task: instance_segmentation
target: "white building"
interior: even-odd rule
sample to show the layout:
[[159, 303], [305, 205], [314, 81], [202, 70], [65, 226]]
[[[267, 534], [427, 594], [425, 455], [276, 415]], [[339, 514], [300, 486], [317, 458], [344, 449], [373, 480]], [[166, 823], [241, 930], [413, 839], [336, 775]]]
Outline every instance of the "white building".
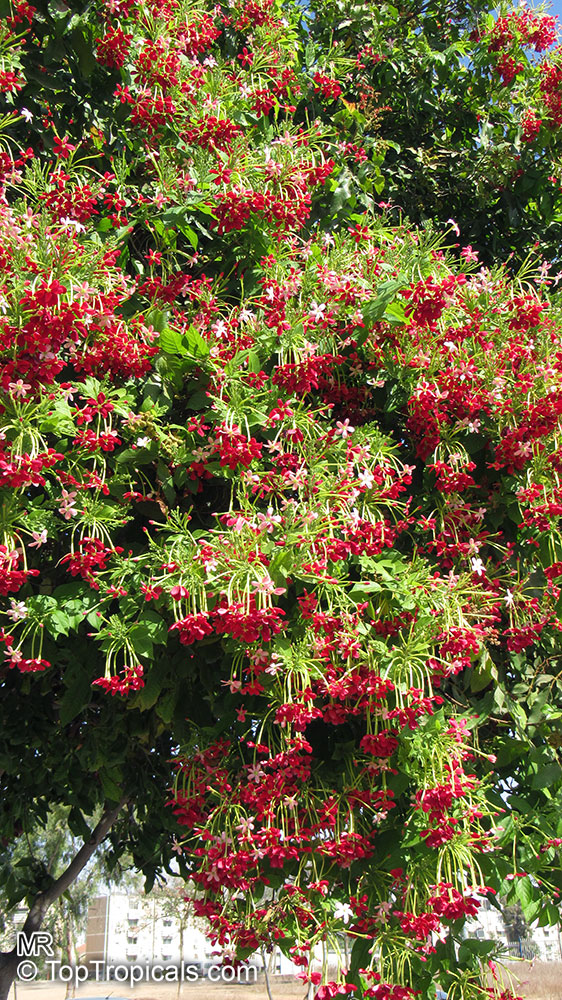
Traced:
[[101, 961], [106, 964], [183, 963], [200, 965], [203, 969], [217, 959], [196, 918], [189, 911], [180, 894], [175, 897], [166, 893], [154, 893], [148, 897], [120, 892], [94, 898], [89, 907], [85, 962]]

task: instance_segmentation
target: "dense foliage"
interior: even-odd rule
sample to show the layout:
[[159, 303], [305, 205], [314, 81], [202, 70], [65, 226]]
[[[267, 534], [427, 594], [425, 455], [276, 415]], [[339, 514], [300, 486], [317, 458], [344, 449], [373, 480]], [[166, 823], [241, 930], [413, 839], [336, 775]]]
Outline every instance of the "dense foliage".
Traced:
[[[342, 992], [390, 1000], [434, 996], [437, 982], [454, 998], [515, 996], [493, 962], [495, 944], [462, 936], [485, 897], [520, 903], [526, 920], [558, 921], [562, 720], [559, 642], [562, 570], [560, 456], [562, 345], [555, 258], [559, 208], [556, 166], [562, 97], [554, 21], [525, 7], [490, 15], [487, 5], [295, 5], [267, 0], [204, 8], [182, 0], [30, 5], [19, 0], [3, 25], [1, 83], [9, 102], [3, 125], [0, 280], [2, 563], [4, 665], [0, 674], [0, 830], [6, 846], [46, 820], [54, 805], [67, 808], [72, 832], [88, 839], [91, 818], [102, 810], [116, 859], [127, 849], [150, 881], [172, 861], [197, 885], [197, 905], [226, 956], [281, 945], [325, 998]], [[23, 860], [8, 886], [11, 901], [51, 898], [54, 877]], [[338, 946], [344, 932], [354, 943], [336, 982], [308, 964], [318, 946]], [[395, 206], [433, 222], [417, 229]]]

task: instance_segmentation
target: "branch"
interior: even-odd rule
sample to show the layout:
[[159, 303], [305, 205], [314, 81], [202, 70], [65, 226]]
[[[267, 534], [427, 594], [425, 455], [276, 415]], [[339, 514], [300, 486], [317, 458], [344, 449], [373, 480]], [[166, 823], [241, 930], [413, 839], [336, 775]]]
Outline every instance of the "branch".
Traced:
[[106, 836], [117, 818], [121, 810], [128, 800], [125, 796], [117, 805], [105, 809], [89, 840], [84, 843], [63, 873], [43, 892], [37, 895], [32, 904], [22, 929], [25, 934], [29, 934], [40, 928], [47, 909], [70, 887], [91, 858]]

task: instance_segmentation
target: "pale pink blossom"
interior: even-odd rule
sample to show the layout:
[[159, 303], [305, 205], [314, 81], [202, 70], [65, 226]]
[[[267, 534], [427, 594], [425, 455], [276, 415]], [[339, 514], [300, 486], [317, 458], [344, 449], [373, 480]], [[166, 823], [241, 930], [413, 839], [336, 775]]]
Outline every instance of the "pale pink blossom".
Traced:
[[10, 392], [12, 396], [18, 399], [23, 398], [27, 395], [27, 392], [31, 389], [31, 385], [23, 382], [21, 378], [14, 382], [10, 382], [8, 387]]

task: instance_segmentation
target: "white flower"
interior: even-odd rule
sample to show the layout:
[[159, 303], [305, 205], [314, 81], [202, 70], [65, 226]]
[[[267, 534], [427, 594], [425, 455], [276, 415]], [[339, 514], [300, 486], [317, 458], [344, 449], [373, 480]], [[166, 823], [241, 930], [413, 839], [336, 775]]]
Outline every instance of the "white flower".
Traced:
[[342, 919], [345, 924], [347, 924], [354, 914], [352, 908], [346, 903], [336, 903], [334, 910], [334, 915], [335, 919]]
[[467, 553], [471, 556], [477, 556], [480, 548], [480, 543], [471, 537], [469, 540]]
[[315, 323], [321, 322], [324, 317], [324, 313], [326, 309], [326, 304], [322, 303], [318, 304], [313, 300], [310, 304], [311, 307], [308, 315]]
[[385, 922], [390, 914], [391, 908], [391, 904], [387, 902], [383, 902], [376, 907], [374, 912], [378, 915], [374, 918], [376, 923]]
[[283, 164], [269, 158], [265, 163], [264, 170], [268, 177], [280, 177], [283, 172]]
[[79, 222], [70, 218], [71, 217], [65, 217], [60, 220], [61, 226], [65, 229], [70, 230], [74, 229], [75, 233], [84, 232], [86, 231], [86, 226]]
[[250, 310], [245, 307], [240, 311], [239, 317], [240, 323], [246, 323], [255, 320], [256, 314]]
[[88, 299], [94, 293], [94, 289], [90, 288], [87, 282], [84, 281], [75, 285], [73, 288], [73, 293], [75, 297], [81, 300], [84, 299]]
[[368, 489], [370, 489], [374, 482], [374, 475], [369, 469], [365, 468], [359, 472], [358, 479], [360, 483]]
[[471, 567], [473, 572], [480, 576], [485, 575], [485, 566], [481, 558], [471, 558]]
[[215, 842], [222, 845], [223, 844], [226, 846], [232, 844], [232, 839], [228, 837], [226, 831], [222, 831], [215, 839]]
[[147, 436], [139, 437], [136, 441], [136, 447], [143, 448], [149, 447], [151, 443], [151, 438]]
[[127, 416], [124, 421], [124, 425], [130, 427], [134, 426], [137, 423], [143, 419], [142, 414], [134, 414], [133, 412], [129, 412]]
[[228, 327], [224, 320], [219, 320], [218, 322], [212, 325], [211, 329], [219, 339], [224, 338], [228, 331]]
[[28, 123], [32, 121], [34, 116], [33, 113], [26, 108], [22, 108], [20, 111], [20, 114]]
[[514, 598], [513, 594], [511, 590], [507, 589], [506, 591], [506, 595], [504, 599], [504, 603], [509, 607], [511, 607], [514, 603]]

